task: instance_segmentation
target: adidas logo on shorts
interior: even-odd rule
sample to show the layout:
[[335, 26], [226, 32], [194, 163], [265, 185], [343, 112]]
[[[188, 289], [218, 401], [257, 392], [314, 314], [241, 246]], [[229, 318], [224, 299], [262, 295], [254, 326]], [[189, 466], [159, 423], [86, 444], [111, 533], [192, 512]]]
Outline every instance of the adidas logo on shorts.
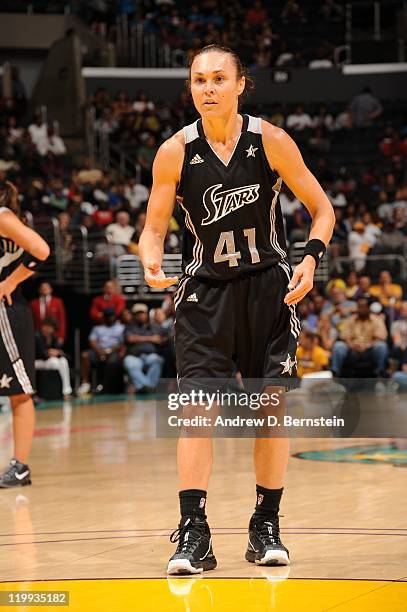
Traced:
[[200, 154], [196, 154], [192, 159], [190, 162], [190, 165], [202, 163], [205, 161], [198, 155]]
[[198, 297], [197, 299], [196, 293], [191, 294], [189, 297], [188, 297], [186, 301], [191, 302], [198, 302]]

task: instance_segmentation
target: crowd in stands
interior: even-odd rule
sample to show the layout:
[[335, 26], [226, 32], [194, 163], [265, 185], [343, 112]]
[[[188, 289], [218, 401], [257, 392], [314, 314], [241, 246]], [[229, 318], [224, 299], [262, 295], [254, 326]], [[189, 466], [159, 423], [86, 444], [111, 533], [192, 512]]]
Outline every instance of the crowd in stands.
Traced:
[[[407, 237], [407, 188], [405, 178], [405, 163], [407, 155], [407, 132], [403, 116], [380, 102], [366, 87], [351, 100], [346, 109], [342, 106], [247, 108], [248, 112], [261, 115], [293, 135], [309, 165], [326, 191], [334, 207], [337, 220], [329, 253], [334, 280], [326, 287], [317, 286], [298, 308], [303, 328], [298, 359], [301, 372], [329, 367], [336, 374], [369, 371], [403, 380], [406, 373], [406, 310], [404, 286], [398, 283], [400, 272], [399, 260], [405, 258]], [[91, 236], [108, 238], [115, 256], [137, 252], [138, 239], [144, 226], [146, 205], [151, 184], [151, 164], [158, 146], [167, 137], [195, 118], [193, 107], [186, 92], [173, 106], [151, 100], [143, 91], [132, 101], [125, 91], [111, 98], [106, 90], [97, 90], [87, 102], [94, 107], [98, 129], [109, 131], [110, 139], [128, 152], [141, 169], [141, 174], [123, 177], [112, 171], [102, 171], [87, 158], [80, 166], [74, 166], [56, 127], [47, 125], [39, 116], [26, 122], [22, 111], [23, 89], [15, 72], [15, 98], [0, 100], [0, 177], [12, 179], [19, 188], [22, 209], [36, 218], [46, 217], [58, 220], [64, 263], [68, 263], [75, 250], [73, 228], [82, 225]], [[146, 312], [144, 304], [138, 303], [135, 313], [111, 283], [106, 283], [102, 296], [95, 300], [90, 315], [94, 326], [89, 347], [82, 359], [83, 385], [100, 386], [113, 386], [123, 378], [116, 376], [116, 368], [123, 371], [135, 390], [155, 388], [157, 376], [174, 371], [172, 335], [173, 303], [167, 299], [161, 307]], [[66, 334], [65, 313], [46, 282], [40, 287], [40, 299], [32, 305], [38, 331], [38, 360], [59, 368], [64, 381], [64, 395], [73, 392], [66, 380], [66, 356], [63, 351]], [[306, 210], [294, 195], [284, 186], [280, 198], [289, 243], [307, 240], [310, 219]], [[183, 217], [175, 210], [165, 244], [165, 253], [180, 252]], [[374, 265], [371, 256], [392, 256]], [[91, 375], [95, 370], [97, 374], [95, 385]], [[106, 256], [101, 244], [100, 256]]]
[[[298, 373], [299, 377], [330, 370], [335, 377], [354, 378], [388, 378], [394, 389], [407, 390], [407, 301], [400, 284], [394, 282], [388, 271], [382, 270], [377, 283], [372, 284], [370, 278], [352, 271], [347, 278], [333, 278], [327, 284], [317, 283], [310, 293], [297, 307], [302, 329], [297, 354]], [[89, 314], [93, 324], [88, 340], [88, 345], [81, 355], [81, 384], [78, 390], [79, 395], [102, 392], [112, 394], [126, 392], [141, 394], [155, 391], [161, 378], [174, 378], [176, 373], [174, 345], [174, 304], [172, 295], [168, 294], [162, 302], [150, 307], [145, 302], [127, 303], [115, 281], [111, 280], [105, 283], [102, 294], [93, 298]], [[52, 287], [44, 281], [39, 287], [39, 298], [31, 302], [37, 334], [36, 365], [37, 370], [58, 370], [61, 377], [62, 392], [66, 398], [72, 394], [67, 357], [63, 350], [65, 327], [65, 312], [63, 302], [52, 295]]]
[[[151, 166], [158, 147], [162, 141], [196, 117], [188, 92], [183, 92], [173, 106], [150, 99], [146, 92], [140, 91], [133, 101], [125, 90], [112, 97], [105, 89], [98, 89], [88, 98], [87, 107], [94, 109], [96, 129], [107, 132], [111, 142], [119, 146], [134, 163], [133, 176], [121, 176], [115, 171], [102, 171], [86, 158], [80, 167], [72, 165], [66, 146], [54, 126], [48, 126], [39, 115], [25, 122], [22, 112], [25, 89], [18, 76], [18, 70], [14, 72], [16, 98], [0, 100], [0, 156], [0, 176], [13, 180], [19, 188], [22, 209], [35, 217], [53, 217], [59, 221], [64, 263], [73, 259], [75, 247], [70, 228], [82, 225], [92, 237], [104, 236], [113, 245], [110, 254], [138, 253], [138, 239], [145, 223], [145, 209], [151, 185]], [[306, 107], [301, 106], [261, 108], [247, 107], [247, 112], [258, 114], [288, 131], [299, 145], [306, 161], [326, 191], [334, 207], [337, 220], [329, 254], [336, 272], [347, 274], [348, 268], [338, 257], [351, 257], [353, 268], [362, 274], [370, 255], [406, 254], [407, 230], [407, 189], [405, 177], [405, 163], [407, 156], [407, 131], [403, 114], [383, 105], [367, 87], [345, 105]], [[307, 239], [310, 218], [305, 208], [287, 188], [283, 187], [280, 199], [289, 244]], [[176, 206], [165, 244], [165, 253], [180, 253], [183, 218]], [[106, 249], [100, 244], [96, 256], [106, 257]]]

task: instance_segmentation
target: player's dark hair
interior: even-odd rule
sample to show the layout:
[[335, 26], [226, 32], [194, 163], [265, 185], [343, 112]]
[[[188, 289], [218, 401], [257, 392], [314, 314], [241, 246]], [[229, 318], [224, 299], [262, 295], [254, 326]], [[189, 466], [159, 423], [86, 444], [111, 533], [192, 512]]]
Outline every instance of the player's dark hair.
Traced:
[[4, 207], [8, 208], [18, 216], [20, 216], [20, 207], [17, 189], [14, 184], [9, 181], [0, 181], [0, 207]]
[[206, 46], [194, 53], [189, 62], [189, 78], [186, 82], [189, 92], [191, 89], [191, 68], [194, 61], [197, 57], [205, 53], [217, 52], [227, 54], [231, 56], [236, 69], [237, 79], [245, 78], [245, 89], [239, 97], [239, 103], [245, 100], [250, 91], [254, 89], [254, 81], [247, 69], [242, 63], [238, 55], [233, 50], [228, 47], [216, 44], [212, 44]]

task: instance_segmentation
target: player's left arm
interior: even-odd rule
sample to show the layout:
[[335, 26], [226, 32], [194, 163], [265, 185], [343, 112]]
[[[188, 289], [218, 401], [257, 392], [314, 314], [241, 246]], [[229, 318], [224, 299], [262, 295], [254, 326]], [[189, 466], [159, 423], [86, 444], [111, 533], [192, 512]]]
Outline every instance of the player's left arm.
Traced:
[[[331, 239], [335, 223], [335, 217], [332, 205], [318, 181], [305, 164], [297, 146], [291, 137], [283, 130], [263, 121], [263, 145], [270, 165], [280, 176], [289, 188], [306, 207], [312, 217], [312, 224], [308, 241], [315, 240], [321, 241], [326, 247]], [[303, 261], [296, 267], [288, 288], [291, 289], [284, 299], [288, 305], [297, 304], [313, 287], [313, 280], [316, 263], [314, 256], [305, 254]], [[312, 243], [313, 247], [318, 243]]]
[[12, 294], [18, 285], [34, 274], [36, 265], [40, 262], [44, 261], [48, 258], [50, 251], [48, 244], [44, 241], [42, 237], [33, 230], [25, 225], [10, 209], [1, 214], [0, 225], [1, 235], [12, 240], [25, 251], [22, 261], [8, 277], [0, 283], [0, 302], [5, 298], [10, 306], [12, 303]]

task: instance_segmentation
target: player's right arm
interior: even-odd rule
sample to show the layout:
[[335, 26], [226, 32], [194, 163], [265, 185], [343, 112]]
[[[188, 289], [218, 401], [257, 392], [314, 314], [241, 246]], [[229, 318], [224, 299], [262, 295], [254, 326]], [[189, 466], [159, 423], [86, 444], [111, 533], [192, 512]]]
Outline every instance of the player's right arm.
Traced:
[[139, 241], [139, 254], [144, 267], [145, 279], [149, 286], [157, 288], [166, 288], [178, 282], [178, 277], [166, 277], [161, 267], [164, 249], [164, 242], [168, 227], [174, 208], [177, 186], [179, 182], [184, 158], [184, 143], [182, 132], [179, 132], [162, 144], [156, 155], [153, 166], [153, 183], [147, 209], [146, 223]]

